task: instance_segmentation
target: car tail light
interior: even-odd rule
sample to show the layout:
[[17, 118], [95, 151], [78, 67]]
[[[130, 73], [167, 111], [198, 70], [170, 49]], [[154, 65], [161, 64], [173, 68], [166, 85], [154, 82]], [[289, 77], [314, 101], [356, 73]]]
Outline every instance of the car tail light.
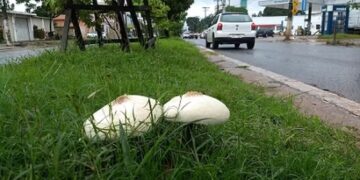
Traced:
[[251, 30], [256, 30], [256, 26], [255, 23], [252, 23], [251, 28]]
[[223, 24], [222, 23], [218, 23], [217, 26], [217, 31], [221, 31], [223, 27]]

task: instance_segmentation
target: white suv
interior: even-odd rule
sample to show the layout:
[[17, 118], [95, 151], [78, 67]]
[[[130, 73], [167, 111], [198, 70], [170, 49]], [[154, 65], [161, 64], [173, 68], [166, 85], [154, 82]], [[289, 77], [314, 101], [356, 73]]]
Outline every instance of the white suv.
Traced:
[[206, 43], [206, 47], [209, 48], [211, 44], [214, 49], [217, 49], [219, 44], [234, 44], [235, 48], [239, 48], [241, 43], [246, 43], [248, 49], [253, 49], [255, 44], [256, 31], [256, 27], [249, 15], [245, 14], [237, 13], [221, 13], [216, 15], [212, 21], [210, 26], [207, 31], [206, 38], [205, 36]]

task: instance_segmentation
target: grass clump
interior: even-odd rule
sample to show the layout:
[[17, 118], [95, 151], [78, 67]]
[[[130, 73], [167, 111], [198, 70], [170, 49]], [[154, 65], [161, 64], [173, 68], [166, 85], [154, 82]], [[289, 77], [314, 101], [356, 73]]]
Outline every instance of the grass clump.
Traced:
[[[360, 39], [360, 35], [358, 34], [351, 34], [341, 33], [337, 33], [336, 35], [336, 39], [342, 40], [351, 39]], [[333, 35], [322, 35], [318, 37], [320, 38], [318, 39], [325, 39], [323, 40], [333, 39]]]
[[[324, 179], [329, 177], [336, 179], [349, 179], [360, 176], [359, 150], [355, 147], [356, 139], [343, 132], [325, 126], [316, 118], [306, 118], [294, 109], [290, 101], [271, 97], [266, 97], [260, 88], [243, 83], [235, 77], [218, 70], [216, 66], [206, 61], [195, 47], [180, 40], [171, 39], [158, 42], [156, 49], [146, 51], [134, 44], [132, 53], [122, 53], [117, 46], [106, 46], [102, 48], [90, 48], [84, 52], [73, 50], [66, 53], [54, 52], [45, 52], [41, 56], [26, 59], [20, 64], [11, 64], [0, 67], [0, 177], [7, 179], [20, 178], [37, 179], [41, 178], [76, 179], [90, 178], [101, 179], [109, 178], [116, 179], [182, 179], [190, 177], [197, 179], [221, 179], [270, 178]], [[83, 123], [92, 113], [118, 96], [124, 94], [138, 94], [160, 99], [163, 104], [174, 96], [190, 90], [200, 91], [222, 100], [231, 110], [231, 120], [222, 126], [206, 127], [196, 127], [193, 133], [193, 140], [189, 142], [183, 137], [187, 128], [180, 124], [161, 122], [148, 133], [141, 137], [102, 142], [94, 142], [84, 138]]]

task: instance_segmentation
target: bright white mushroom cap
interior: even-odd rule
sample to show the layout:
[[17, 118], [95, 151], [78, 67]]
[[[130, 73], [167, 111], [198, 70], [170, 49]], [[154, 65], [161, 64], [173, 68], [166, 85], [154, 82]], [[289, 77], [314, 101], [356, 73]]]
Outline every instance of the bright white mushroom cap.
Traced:
[[84, 126], [86, 136], [90, 138], [97, 138], [103, 140], [108, 138], [112, 139], [120, 136], [120, 122], [126, 134], [132, 136], [138, 136], [148, 131], [153, 123], [156, 123], [162, 114], [162, 108], [158, 101], [151, 98], [142, 96], [134, 95], [125, 95], [119, 97], [115, 100], [103, 107], [99, 110], [94, 113], [90, 118], [85, 121]]
[[230, 116], [230, 112], [226, 105], [220, 101], [212, 97], [202, 94], [198, 92], [188, 92], [181, 96], [177, 96], [173, 98], [168, 102], [164, 106], [164, 116], [167, 121], [171, 121], [182, 122], [186, 123], [193, 122], [199, 124], [212, 125], [217, 124], [221, 124], [227, 121]]

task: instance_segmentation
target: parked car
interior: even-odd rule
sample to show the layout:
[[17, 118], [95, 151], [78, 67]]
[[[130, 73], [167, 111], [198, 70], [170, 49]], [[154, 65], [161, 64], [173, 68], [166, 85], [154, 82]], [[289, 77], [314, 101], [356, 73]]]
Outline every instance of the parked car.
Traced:
[[[87, 37], [90, 38], [97, 38], [97, 32], [89, 32], [88, 34], [87, 32]], [[104, 32], [102, 32], [102, 36], [104, 40], [106, 37], [106, 33]]]
[[182, 38], [185, 39], [196, 39], [200, 36], [199, 35], [198, 33], [193, 33], [185, 32], [182, 34]]
[[190, 39], [190, 33], [186, 32], [185, 31], [182, 35], [182, 38], [185, 39]]
[[199, 37], [201, 36], [200, 33], [192, 33], [192, 37], [195, 39], [201, 38]]
[[265, 38], [271, 36], [269, 37], [274, 37], [274, 31], [271, 29], [259, 29], [256, 31], [256, 35], [257, 39], [259, 37], [263, 37]]
[[206, 47], [209, 48], [211, 44], [214, 49], [218, 48], [219, 44], [234, 44], [235, 48], [239, 48], [240, 44], [245, 43], [248, 49], [253, 49], [255, 44], [256, 27], [249, 15], [240, 13], [221, 13], [216, 15], [212, 21], [210, 26], [207, 30], [206, 36], [205, 41], [206, 39]]
[[204, 30], [200, 35], [201, 40], [202, 39], [205, 39], [207, 32], [207, 30]]

